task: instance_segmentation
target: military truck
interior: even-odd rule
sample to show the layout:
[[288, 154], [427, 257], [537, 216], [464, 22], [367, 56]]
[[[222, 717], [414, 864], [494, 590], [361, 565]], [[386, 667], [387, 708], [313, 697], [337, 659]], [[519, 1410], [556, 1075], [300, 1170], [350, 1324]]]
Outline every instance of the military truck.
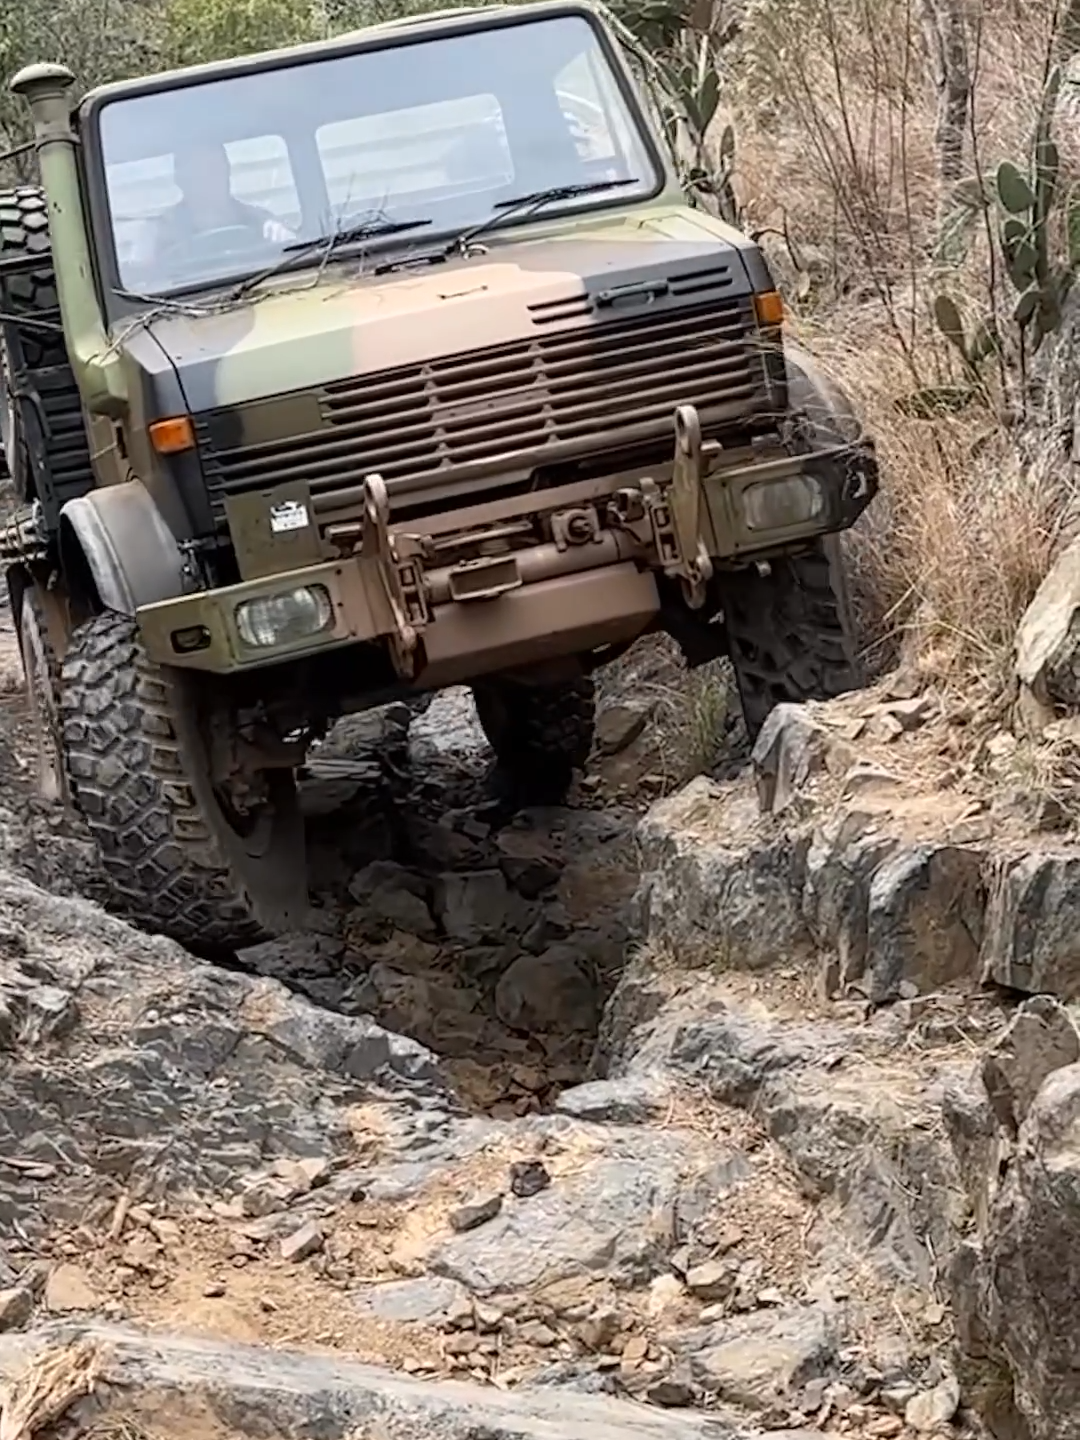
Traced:
[[758, 245], [708, 212], [688, 190], [632, 56], [604, 14], [574, 0], [428, 15], [304, 46], [107, 85], [77, 99], [65, 66], [32, 64], [10, 82], [30, 107], [40, 182], [0, 194], [0, 428], [18, 503], [1, 543], [38, 739], [40, 786], [84, 817], [123, 914], [194, 947], [234, 947], [302, 923], [308, 898], [297, 778], [310, 748], [341, 715], [450, 686], [469, 685], [499, 766], [533, 796], [563, 792], [591, 748], [594, 673], [652, 631], [673, 635], [690, 665], [730, 655], [752, 736], [778, 701], [835, 695], [858, 683], [835, 543], [877, 491], [874, 448], [846, 399], [784, 335], [782, 302]]

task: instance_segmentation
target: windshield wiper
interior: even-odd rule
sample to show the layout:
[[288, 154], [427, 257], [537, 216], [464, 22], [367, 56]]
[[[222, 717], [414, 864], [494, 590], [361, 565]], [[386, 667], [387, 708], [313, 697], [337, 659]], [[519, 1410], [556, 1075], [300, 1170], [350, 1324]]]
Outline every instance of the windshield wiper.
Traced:
[[311, 250], [317, 252], [326, 247], [332, 251], [341, 245], [430, 226], [433, 222], [429, 217], [397, 221], [377, 219], [367, 221], [317, 237], [313, 240], [293, 242], [282, 247], [284, 252], [289, 253]]
[[324, 266], [339, 247], [377, 237], [399, 233], [431, 225], [433, 221], [426, 217], [411, 220], [393, 221], [385, 219], [372, 219], [317, 237], [313, 240], [297, 241], [283, 246], [283, 256], [271, 266], [241, 282], [229, 292], [228, 299], [231, 303], [243, 298], [267, 280], [294, 267], [309, 255], [318, 255]]
[[492, 215], [485, 220], [461, 232], [447, 247], [448, 253], [465, 250], [472, 240], [497, 228], [507, 221], [559, 201], [606, 190], [631, 186], [641, 183], [636, 177], [611, 180], [570, 183], [529, 192], [506, 200], [495, 202]]

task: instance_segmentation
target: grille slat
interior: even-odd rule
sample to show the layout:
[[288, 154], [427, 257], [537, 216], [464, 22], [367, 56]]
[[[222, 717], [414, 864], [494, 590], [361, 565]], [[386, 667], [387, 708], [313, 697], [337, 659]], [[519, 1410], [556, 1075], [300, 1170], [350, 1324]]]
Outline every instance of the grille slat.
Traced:
[[230, 446], [215, 442], [215, 413], [200, 417], [197, 431], [217, 513], [226, 495], [298, 479], [308, 481], [315, 496], [329, 498], [377, 470], [394, 490], [419, 482], [459, 481], [473, 471], [497, 464], [509, 471], [528, 471], [560, 456], [619, 444], [623, 430], [635, 439], [669, 434], [673, 409], [684, 402], [698, 405], [704, 423], [762, 411], [767, 403], [763, 358], [753, 345], [750, 302], [726, 298], [579, 328], [325, 386], [320, 398], [324, 424], [320, 430], [298, 436]]

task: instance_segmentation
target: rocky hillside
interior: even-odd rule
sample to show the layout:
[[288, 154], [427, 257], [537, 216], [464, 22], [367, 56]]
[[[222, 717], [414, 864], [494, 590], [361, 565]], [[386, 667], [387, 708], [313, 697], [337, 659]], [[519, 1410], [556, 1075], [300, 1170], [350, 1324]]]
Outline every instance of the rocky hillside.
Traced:
[[419, 712], [396, 706], [338, 726], [304, 782], [317, 901], [311, 930], [250, 950], [220, 969], [132, 929], [97, 907], [91, 851], [28, 794], [22, 693], [9, 631], [3, 639], [0, 848], [0, 1126], [0, 1374], [8, 1387], [0, 1427], [4, 1440], [51, 1434], [158, 1440], [279, 1436], [641, 1440], [971, 1437], [1066, 1440], [1080, 1423], [1070, 1326], [1080, 1206], [1080, 1041], [1069, 1009], [1080, 992], [1075, 916], [1080, 850], [1060, 776], [1067, 757], [1072, 595], [1067, 560], [1042, 591], [1021, 635], [1022, 706], [995, 722], [900, 674], [836, 703], [777, 710], [749, 761], [729, 763], [729, 777], [670, 784], [670, 712], [654, 655], [611, 681], [595, 763], [570, 806], [509, 816], [486, 798], [487, 753], [467, 697], [450, 692]]

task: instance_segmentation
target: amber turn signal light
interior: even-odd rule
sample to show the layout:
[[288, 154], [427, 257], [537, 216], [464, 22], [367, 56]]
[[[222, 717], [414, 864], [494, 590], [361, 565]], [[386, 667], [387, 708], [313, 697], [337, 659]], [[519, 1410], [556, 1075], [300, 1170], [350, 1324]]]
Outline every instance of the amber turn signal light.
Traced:
[[782, 325], [784, 317], [784, 307], [782, 297], [777, 291], [773, 290], [754, 294], [754, 309], [759, 326], [763, 328], [774, 328]]
[[156, 420], [148, 426], [149, 437], [154, 448], [161, 455], [177, 454], [195, 448], [195, 437], [191, 419], [185, 416]]

